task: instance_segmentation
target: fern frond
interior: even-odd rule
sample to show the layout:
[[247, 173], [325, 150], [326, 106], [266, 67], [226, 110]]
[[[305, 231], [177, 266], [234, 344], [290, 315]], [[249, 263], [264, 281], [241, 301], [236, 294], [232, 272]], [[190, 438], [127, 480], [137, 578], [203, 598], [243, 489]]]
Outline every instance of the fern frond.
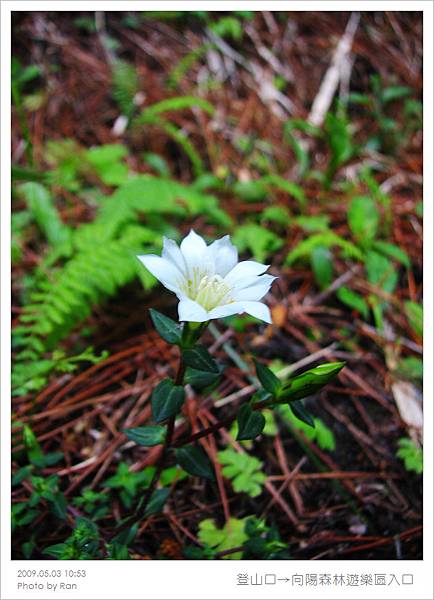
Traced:
[[54, 245], [69, 244], [71, 239], [71, 229], [63, 223], [55, 206], [51, 195], [46, 187], [39, 183], [35, 182], [28, 182], [19, 186], [18, 190], [23, 196], [27, 204], [29, 210], [36, 223], [50, 244]]
[[211, 43], [206, 43], [196, 48], [184, 56], [170, 72], [168, 80], [168, 84], [171, 89], [176, 88], [177, 86], [186, 74], [193, 66], [197, 62], [215, 45]]
[[331, 231], [326, 231], [313, 235], [299, 243], [287, 256], [285, 264], [290, 265], [301, 258], [309, 257], [314, 248], [321, 246], [328, 248], [335, 246], [339, 246], [346, 255], [357, 260], [363, 260], [363, 254], [357, 246]]
[[168, 98], [142, 110], [141, 114], [134, 120], [134, 124], [139, 125], [149, 123], [153, 123], [156, 117], [166, 112], [183, 110], [187, 108], [191, 108], [198, 107], [209, 114], [213, 114], [215, 109], [211, 104], [204, 99], [192, 96], [180, 96], [178, 97]]
[[182, 129], [166, 121], [159, 119], [156, 123], [180, 145], [192, 163], [194, 173], [196, 177], [200, 175], [204, 172], [204, 166], [200, 156]]
[[42, 343], [45, 350], [50, 350], [79, 323], [91, 313], [92, 306], [115, 294], [118, 290], [134, 279], [139, 272], [139, 265], [134, 255], [143, 251], [143, 244], [156, 239], [156, 234], [146, 228], [135, 226], [126, 228], [121, 237], [115, 240], [105, 240], [103, 244], [94, 239], [92, 247], [84, 245], [66, 264], [52, 280], [40, 285], [38, 296], [31, 295], [32, 304], [25, 307], [21, 321], [31, 325], [31, 333], [45, 339]]
[[136, 108], [134, 103], [134, 99], [139, 90], [139, 82], [136, 70], [133, 65], [121, 60], [116, 60], [112, 66], [112, 75], [113, 97], [117, 103], [122, 113], [129, 118], [133, 115]]

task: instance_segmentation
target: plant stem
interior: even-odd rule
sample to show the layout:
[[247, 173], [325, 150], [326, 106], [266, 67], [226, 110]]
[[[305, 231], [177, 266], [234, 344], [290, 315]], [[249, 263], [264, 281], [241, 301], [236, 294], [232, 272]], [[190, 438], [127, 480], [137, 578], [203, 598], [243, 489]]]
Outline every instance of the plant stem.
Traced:
[[[175, 423], [176, 415], [173, 415], [168, 421], [165, 441], [160, 456], [156, 465], [156, 469], [143, 501], [142, 507], [144, 512], [154, 492], [164, 466], [167, 453], [172, 444]], [[182, 385], [185, 371], [185, 365], [181, 355], [176, 376], [174, 382], [176, 386]]]
[[[136, 508], [134, 515], [127, 520], [128, 522], [140, 512], [144, 514], [159, 481], [162, 471], [164, 467], [168, 451], [172, 447], [172, 443], [174, 434], [176, 414], [168, 419], [165, 439], [161, 453], [156, 464], [156, 469], [146, 493]], [[189, 347], [197, 342], [206, 327], [209, 323], [204, 323], [196, 328], [191, 327], [187, 321], [183, 326], [182, 339], [183, 343], [180, 348]], [[183, 360], [181, 348], [181, 355], [179, 361], [178, 367], [174, 382], [174, 386], [182, 386], [183, 384], [186, 367]]]
[[236, 416], [231, 416], [227, 418], [219, 421], [214, 424], [191, 435], [187, 439], [181, 440], [174, 442], [173, 447], [180, 447], [195, 441], [213, 433], [226, 426], [231, 424], [235, 417]]

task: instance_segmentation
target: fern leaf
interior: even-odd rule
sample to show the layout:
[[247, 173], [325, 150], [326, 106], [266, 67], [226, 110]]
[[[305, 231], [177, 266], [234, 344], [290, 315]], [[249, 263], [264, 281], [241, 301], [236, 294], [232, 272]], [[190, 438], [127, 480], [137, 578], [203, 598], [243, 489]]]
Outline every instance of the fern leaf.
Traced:
[[69, 243], [71, 236], [71, 229], [63, 223], [55, 206], [50, 193], [46, 187], [39, 183], [33, 182], [27, 182], [19, 187], [19, 192], [21, 192], [25, 199], [30, 212], [49, 243], [54, 246]]
[[116, 60], [112, 66], [112, 76], [113, 96], [123, 114], [129, 118], [133, 115], [136, 108], [134, 102], [134, 98], [139, 90], [139, 82], [136, 70], [133, 65], [121, 60]]
[[210, 115], [214, 113], [214, 107], [204, 99], [192, 96], [180, 96], [166, 99], [142, 110], [141, 114], [135, 119], [134, 123], [138, 125], [140, 124], [153, 123], [156, 117], [166, 112], [183, 110], [187, 108], [199, 107]]
[[311, 253], [316, 247], [321, 246], [328, 248], [335, 246], [340, 247], [346, 255], [357, 260], [363, 260], [363, 253], [355, 245], [336, 234], [331, 231], [326, 231], [309, 237], [301, 242], [287, 255], [286, 262], [287, 266], [292, 264], [301, 258], [309, 257]]

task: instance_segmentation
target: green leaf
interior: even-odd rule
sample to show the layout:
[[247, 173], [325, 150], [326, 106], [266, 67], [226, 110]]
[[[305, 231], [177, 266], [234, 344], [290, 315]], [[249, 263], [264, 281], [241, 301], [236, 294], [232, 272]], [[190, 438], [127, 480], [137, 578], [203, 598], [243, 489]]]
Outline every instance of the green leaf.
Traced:
[[400, 360], [397, 366], [397, 372], [403, 377], [407, 379], [414, 380], [422, 380], [423, 376], [423, 362], [420, 358], [414, 357], [407, 357]]
[[306, 216], [302, 215], [297, 217], [293, 219], [293, 222], [301, 228], [310, 233], [318, 231], [328, 231], [329, 227], [329, 216], [325, 215]]
[[262, 178], [261, 181], [265, 184], [283, 191], [292, 196], [297, 200], [302, 208], [304, 208], [306, 204], [306, 200], [303, 188], [295, 183], [275, 174], [271, 174]]
[[186, 365], [190, 367], [199, 371], [203, 371], [216, 374], [220, 374], [219, 368], [216, 362], [208, 352], [205, 347], [197, 345], [193, 348], [189, 349], [185, 349], [183, 352], [183, 359]]
[[405, 301], [404, 306], [406, 315], [411, 326], [415, 333], [419, 336], [423, 336], [423, 309], [422, 305], [412, 301]]
[[291, 219], [291, 215], [287, 207], [282, 205], [273, 205], [267, 207], [262, 213], [261, 222], [268, 221], [273, 221], [281, 225], [286, 227], [290, 223]]
[[274, 415], [272, 411], [267, 409], [262, 413], [265, 418], [265, 425], [263, 430], [263, 434], [269, 436], [274, 437], [278, 433], [278, 429]]
[[331, 381], [340, 371], [345, 366], [345, 362], [336, 362], [334, 363], [325, 363], [307, 371], [291, 379], [283, 385], [283, 388], [279, 396], [279, 401], [290, 402], [304, 398], [315, 393]]
[[52, 513], [59, 518], [63, 520], [67, 520], [67, 500], [63, 493], [58, 490], [53, 496], [50, 502]]
[[166, 435], [166, 427], [160, 426], [145, 426], [143, 427], [132, 428], [130, 429], [125, 429], [124, 432], [127, 437], [135, 442], [139, 445], [144, 446], [153, 446], [158, 445], [164, 443]]
[[[230, 518], [223, 528], [219, 529], [216, 525], [214, 520], [210, 519], [203, 520], [199, 525], [198, 539], [204, 544], [212, 548], [217, 552], [223, 552], [223, 551], [242, 546], [248, 538], [245, 532], [246, 518], [242, 519]], [[242, 552], [236, 552], [223, 557], [225, 559], [238, 560], [242, 558]]]
[[377, 232], [379, 221], [379, 213], [375, 201], [368, 196], [360, 196], [352, 199], [348, 213], [348, 222], [352, 232], [358, 241], [364, 245], [372, 241], [375, 237]]
[[35, 550], [37, 545], [32, 536], [32, 539], [22, 544], [22, 549], [25, 559], [30, 559], [34, 550]]
[[140, 85], [136, 69], [133, 65], [128, 62], [119, 59], [115, 59], [111, 64], [112, 74], [112, 83], [113, 89], [112, 94], [114, 99], [117, 103], [123, 115], [129, 118], [133, 115], [137, 107], [134, 101], [136, 95], [140, 90]]
[[146, 489], [149, 485], [155, 472], [155, 467], [146, 467], [143, 471], [136, 473], [131, 472], [128, 465], [125, 463], [120, 463], [115, 474], [109, 478], [104, 483], [104, 485], [111, 488], [116, 488], [126, 492], [130, 497], [134, 497], [137, 492]]
[[169, 379], [165, 379], [159, 383], [152, 393], [151, 402], [153, 419], [158, 423], [167, 419], [177, 414], [183, 404], [185, 397], [185, 392], [183, 386], [175, 386], [173, 382]]
[[244, 492], [252, 497], [256, 497], [262, 493], [263, 486], [266, 480], [266, 475], [262, 470], [263, 464], [260, 460], [246, 453], [238, 452], [230, 448], [225, 449], [225, 450], [218, 452], [218, 460], [223, 465], [222, 474], [230, 479], [233, 487], [236, 492]]
[[12, 181], [31, 181], [44, 183], [47, 179], [47, 173], [40, 173], [31, 169], [26, 168], [19, 165], [12, 165], [11, 168]]
[[153, 123], [156, 117], [161, 114], [170, 111], [174, 111], [183, 110], [187, 108], [199, 107], [200, 108], [209, 114], [213, 114], [214, 108], [210, 103], [200, 98], [193, 96], [184, 96], [180, 97], [167, 98], [142, 110], [140, 116], [134, 120], [134, 125]]
[[110, 558], [115, 558], [119, 560], [129, 558], [128, 553], [128, 545], [132, 543], [137, 533], [139, 524], [135, 523], [130, 527], [121, 532], [111, 539], [110, 544], [108, 544], [108, 549], [110, 553]]
[[382, 102], [386, 104], [386, 103], [390, 102], [407, 97], [407, 96], [411, 95], [412, 91], [411, 87], [403, 86], [391, 86], [384, 88], [381, 92], [381, 98]]
[[216, 176], [211, 173], [204, 173], [196, 179], [192, 185], [194, 189], [200, 192], [204, 192], [205, 190], [214, 189], [220, 189], [225, 186], [222, 181]]
[[35, 435], [29, 426], [25, 424], [23, 428], [23, 438], [27, 453], [27, 456], [32, 465], [41, 469], [55, 464], [61, 460], [64, 456], [63, 452], [49, 452], [48, 454], [44, 454]]
[[64, 543], [61, 543], [53, 545], [47, 547], [47, 548], [43, 549], [43, 553], [50, 555], [58, 559], [73, 558], [68, 554], [69, 548], [68, 544]]
[[[182, 553], [185, 559], [190, 560], [214, 560], [216, 552], [213, 549], [206, 545], [202, 547], [196, 546], [191, 546], [185, 545], [182, 549]], [[222, 558], [226, 558], [225, 556]]]
[[242, 38], [244, 30], [241, 22], [237, 18], [230, 16], [226, 16], [221, 18], [217, 21], [210, 24], [209, 27], [214, 33], [223, 38], [227, 37], [231, 38], [235, 41], [240, 41]]
[[233, 186], [233, 190], [235, 194], [244, 200], [252, 202], [259, 202], [265, 199], [267, 195], [267, 188], [261, 180], [254, 180], [250, 181], [237, 181]]
[[314, 418], [314, 427], [306, 423], [298, 418], [291, 409], [293, 404], [289, 404], [287, 405], [279, 405], [277, 411], [285, 421], [288, 420], [291, 425], [298, 430], [303, 432], [306, 437], [317, 444], [322, 449], [332, 451], [336, 449], [336, 441], [332, 430], [319, 418]]
[[288, 405], [296, 417], [311, 427], [315, 427], [314, 419], [306, 409], [302, 401], [300, 400], [295, 400]]
[[203, 449], [197, 446], [186, 446], [176, 450], [175, 453], [177, 463], [187, 472], [192, 475], [212, 480], [216, 479], [215, 478], [214, 470], [212, 464]]
[[328, 287], [331, 283], [333, 279], [333, 266], [332, 253], [325, 247], [320, 245], [314, 248], [310, 256], [311, 264], [315, 279], [321, 289]]
[[26, 424], [24, 424], [23, 431], [23, 439], [29, 461], [33, 464], [37, 461], [43, 458], [43, 454], [38, 441], [35, 435], [30, 427]]
[[126, 147], [121, 144], [107, 144], [102, 146], [97, 147], [87, 150], [85, 157], [95, 170], [103, 182], [109, 186], [115, 186], [123, 184], [128, 178], [128, 166], [122, 160], [128, 153]]
[[28, 478], [29, 478], [32, 473], [34, 468], [33, 465], [27, 465], [23, 467], [22, 467], [12, 476], [11, 483], [12, 486], [18, 485], [20, 483], [24, 480]]
[[180, 325], [173, 320], [154, 309], [150, 309], [150, 315], [155, 328], [162, 339], [171, 344], [176, 344], [180, 343], [181, 337], [181, 329]]
[[336, 291], [336, 295], [339, 300], [351, 308], [357, 310], [362, 314], [365, 319], [368, 319], [369, 313], [369, 306], [363, 297], [346, 286], [342, 286]]
[[401, 438], [398, 442], [399, 448], [396, 453], [396, 456], [404, 461], [405, 467], [407, 471], [413, 471], [420, 475], [423, 471], [423, 453], [422, 449], [415, 444], [414, 441], [409, 438]]
[[54, 453], [43, 454], [42, 456], [33, 458], [32, 464], [39, 468], [43, 468], [53, 465], [57, 463], [64, 458], [64, 452], [52, 452]]
[[182, 128], [176, 126], [171, 123], [157, 117], [153, 117], [152, 120], [154, 124], [159, 126], [181, 146], [192, 163], [194, 174], [198, 177], [204, 170], [204, 166], [199, 153], [197, 152]]
[[386, 292], [391, 293], [395, 290], [398, 279], [398, 274], [390, 260], [374, 251], [368, 251], [365, 258], [365, 265], [368, 279], [371, 284], [381, 287]]
[[98, 174], [102, 175], [106, 169], [114, 166], [119, 163], [119, 161], [126, 157], [128, 153], [126, 147], [121, 144], [108, 144], [100, 146], [94, 147], [87, 150], [85, 156], [89, 163], [97, 170]]
[[[332, 430], [324, 424], [324, 422], [318, 418], [314, 418], [314, 429], [310, 427], [308, 429], [308, 436], [311, 440], [312, 436], [317, 443], [320, 448], [324, 450], [328, 450], [333, 451], [336, 447], [336, 443], [334, 435]], [[314, 438], [311, 434], [314, 433]]]
[[349, 123], [345, 116], [341, 115], [336, 115], [332, 113], [328, 113], [326, 117], [324, 127], [327, 141], [330, 147], [332, 154], [332, 156], [329, 167], [330, 172], [351, 158], [355, 148], [353, 142]]
[[348, 94], [348, 102], [350, 103], [366, 105], [371, 104], [372, 100], [368, 95], [360, 93], [355, 92]]
[[261, 384], [267, 392], [269, 392], [273, 397], [277, 397], [282, 387], [281, 382], [271, 370], [254, 359], [256, 371], [257, 376]]
[[405, 267], [410, 268], [411, 264], [408, 254], [404, 251], [398, 246], [394, 244], [383, 241], [378, 240], [373, 242], [373, 248], [388, 257], [396, 260], [402, 263]]
[[252, 395], [251, 400], [253, 404], [261, 402], [264, 402], [272, 399], [272, 395], [269, 392], [262, 388], [260, 388]]
[[163, 470], [160, 477], [160, 484], [164, 487], [170, 486], [174, 481], [180, 481], [184, 479], [188, 476], [186, 472], [177, 465], [174, 465]]
[[26, 83], [37, 77], [41, 74], [41, 69], [36, 65], [31, 65], [24, 67], [21, 63], [16, 57], [12, 57], [11, 64], [11, 76], [12, 84], [17, 85], [21, 89], [24, 83]]
[[185, 383], [187, 383], [198, 389], [203, 389], [209, 386], [213, 386], [219, 381], [221, 377], [221, 372], [217, 373], [208, 371], [204, 371], [192, 368], [193, 367], [187, 367], [184, 378]]
[[283, 240], [271, 231], [254, 223], [247, 223], [237, 228], [234, 233], [233, 238], [233, 242], [238, 248], [240, 252], [248, 250], [252, 253], [256, 261], [263, 262], [272, 253], [282, 247], [284, 243]]
[[152, 494], [144, 513], [144, 517], [148, 517], [154, 514], [161, 512], [169, 496], [170, 492], [170, 488], [162, 488], [154, 490]]
[[302, 241], [294, 248], [289, 252], [285, 261], [287, 265], [291, 265], [301, 258], [309, 257], [316, 246], [324, 246], [327, 248], [337, 246], [341, 248], [344, 255], [357, 260], [362, 260], [364, 256], [360, 249], [352, 243], [331, 231], [325, 231], [314, 235]]
[[19, 188], [23, 195], [30, 211], [38, 226], [44, 234], [50, 244], [54, 247], [63, 244], [67, 245], [70, 244], [71, 234], [70, 228], [63, 223], [55, 206], [51, 195], [47, 188], [40, 184], [35, 182], [24, 183]]
[[170, 171], [166, 161], [163, 157], [158, 154], [148, 152], [143, 155], [144, 161], [153, 169], [160, 175], [164, 177], [170, 177]]
[[291, 119], [284, 124], [283, 131], [284, 140], [291, 145], [298, 163], [300, 176], [304, 176], [309, 167], [310, 162], [309, 153], [306, 148], [306, 144], [303, 144], [303, 139], [294, 133], [297, 130], [309, 136], [318, 137], [321, 135], [321, 130], [302, 119]]
[[264, 415], [258, 411], [254, 411], [249, 404], [244, 404], [239, 410], [237, 415], [238, 431], [237, 440], [250, 440], [255, 438], [262, 433], [266, 423]]
[[73, 532], [64, 543], [53, 545], [44, 549], [42, 553], [50, 554], [61, 560], [86, 560], [98, 557], [99, 535], [97, 526], [91, 521], [80, 516], [76, 522]]

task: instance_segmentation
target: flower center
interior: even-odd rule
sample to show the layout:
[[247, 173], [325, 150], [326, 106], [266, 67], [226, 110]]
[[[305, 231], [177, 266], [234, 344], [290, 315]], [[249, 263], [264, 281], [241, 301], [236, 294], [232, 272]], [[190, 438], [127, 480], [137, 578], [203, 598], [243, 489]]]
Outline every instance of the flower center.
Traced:
[[223, 279], [218, 275], [209, 276], [205, 275], [200, 281], [195, 298], [192, 298], [207, 310], [210, 310], [220, 305], [227, 304], [231, 301], [230, 295], [231, 289]]

